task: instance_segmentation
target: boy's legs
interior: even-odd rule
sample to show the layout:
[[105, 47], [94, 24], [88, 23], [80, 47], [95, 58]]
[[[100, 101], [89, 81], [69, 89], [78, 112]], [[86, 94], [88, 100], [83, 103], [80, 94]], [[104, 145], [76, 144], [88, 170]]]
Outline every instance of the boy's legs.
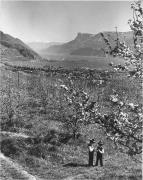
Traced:
[[103, 160], [101, 155], [100, 160], [100, 165], [103, 166]]
[[93, 165], [92, 164], [92, 161], [91, 152], [89, 152], [89, 166]]
[[89, 152], [89, 166], [93, 166], [93, 161], [94, 153], [93, 152]]
[[96, 162], [95, 166], [98, 166], [99, 157], [98, 154], [96, 158]]

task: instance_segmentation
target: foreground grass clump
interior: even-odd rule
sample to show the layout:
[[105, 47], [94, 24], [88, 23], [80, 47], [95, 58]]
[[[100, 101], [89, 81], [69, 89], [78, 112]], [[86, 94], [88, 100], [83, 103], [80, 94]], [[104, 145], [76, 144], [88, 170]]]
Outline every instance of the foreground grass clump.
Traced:
[[16, 140], [12, 139], [8, 139], [8, 138], [4, 140], [1, 142], [1, 152], [5, 154], [3, 155], [10, 157], [8, 156], [15, 155], [19, 155], [20, 151], [20, 149], [18, 145], [17, 144]]

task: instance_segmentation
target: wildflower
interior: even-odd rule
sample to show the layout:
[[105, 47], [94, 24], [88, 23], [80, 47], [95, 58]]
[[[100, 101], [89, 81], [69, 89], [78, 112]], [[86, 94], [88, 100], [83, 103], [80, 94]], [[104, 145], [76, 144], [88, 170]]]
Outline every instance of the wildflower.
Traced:
[[100, 85], [103, 84], [104, 81], [103, 80], [99, 80], [99, 83]]
[[133, 103], [129, 103], [128, 106], [132, 109], [136, 108], [135, 107]]
[[70, 103], [72, 103], [72, 101], [68, 96], [67, 99], [69, 102]]
[[64, 85], [60, 85], [60, 87], [66, 90], [67, 91], [68, 91], [68, 87]]
[[111, 95], [110, 98], [111, 101], [114, 102], [118, 102], [118, 97], [117, 99], [116, 95]]
[[121, 100], [119, 103], [120, 106], [123, 106], [124, 104]]

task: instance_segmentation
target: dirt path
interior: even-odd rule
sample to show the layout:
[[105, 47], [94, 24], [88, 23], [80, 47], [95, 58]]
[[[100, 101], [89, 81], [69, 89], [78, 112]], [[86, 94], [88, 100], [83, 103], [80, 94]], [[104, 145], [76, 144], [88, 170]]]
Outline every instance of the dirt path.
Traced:
[[24, 168], [17, 163], [12, 161], [11, 159], [5, 156], [1, 153], [0, 154], [0, 158], [1, 172], [0, 179], [3, 180], [40, 180], [40, 179], [30, 174], [26, 171], [25, 172]]
[[28, 138], [30, 136], [23, 134], [25, 133], [17, 133], [4, 131], [1, 131], [1, 135], [7, 135], [11, 137], [17, 137]]
[[[40, 180], [40, 179], [30, 174], [26, 171], [25, 171], [23, 167], [17, 163], [13, 161], [12, 160], [1, 153], [0, 154], [0, 171], [1, 169], [0, 178], [2, 180]], [[8, 135], [8, 136], [17, 138], [18, 137], [26, 138], [30, 137], [22, 133], [17, 133], [2, 131], [1, 134], [4, 135]]]

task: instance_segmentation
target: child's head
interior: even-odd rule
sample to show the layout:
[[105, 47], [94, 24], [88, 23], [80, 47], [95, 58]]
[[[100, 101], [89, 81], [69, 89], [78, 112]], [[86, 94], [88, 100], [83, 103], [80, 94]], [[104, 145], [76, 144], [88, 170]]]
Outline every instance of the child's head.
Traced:
[[90, 139], [90, 144], [96, 143], [95, 142], [95, 140], [94, 139]]
[[104, 143], [100, 140], [98, 143], [99, 146], [102, 146], [103, 144]]

